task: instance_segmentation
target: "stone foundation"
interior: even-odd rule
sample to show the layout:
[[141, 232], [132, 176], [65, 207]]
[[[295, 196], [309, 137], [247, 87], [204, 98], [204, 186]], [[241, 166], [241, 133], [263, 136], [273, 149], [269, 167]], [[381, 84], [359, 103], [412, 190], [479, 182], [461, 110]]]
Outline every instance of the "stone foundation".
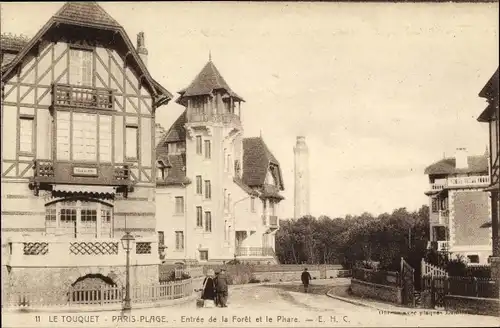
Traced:
[[353, 295], [363, 297], [381, 300], [397, 304], [402, 304], [402, 289], [398, 287], [393, 286], [389, 286], [371, 283], [354, 279], [351, 279], [351, 290]]
[[[6, 268], [2, 265], [2, 272], [7, 272], [7, 275], [2, 275], [2, 284], [7, 285], [11, 290], [30, 289], [66, 290], [79, 279], [91, 274], [99, 274], [110, 279], [119, 286], [124, 286], [126, 279], [126, 271], [125, 266], [112, 266], [74, 267], [61, 267], [43, 268], [39, 267], [27, 268]], [[158, 283], [158, 265], [142, 265], [140, 266], [131, 266], [130, 271], [130, 281], [131, 285], [151, 284]]]

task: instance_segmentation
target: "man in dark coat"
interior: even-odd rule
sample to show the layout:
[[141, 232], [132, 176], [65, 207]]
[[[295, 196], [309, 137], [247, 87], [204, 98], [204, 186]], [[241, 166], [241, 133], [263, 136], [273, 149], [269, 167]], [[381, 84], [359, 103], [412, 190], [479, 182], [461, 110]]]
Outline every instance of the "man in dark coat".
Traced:
[[307, 268], [305, 268], [301, 275], [301, 279], [304, 287], [304, 292], [307, 293], [308, 291], [309, 281], [313, 279], [312, 278], [310, 274], [307, 270]]
[[216, 284], [217, 298], [218, 302], [221, 307], [227, 307], [228, 289], [228, 277], [227, 277], [225, 269], [221, 269], [220, 272], [217, 277]]

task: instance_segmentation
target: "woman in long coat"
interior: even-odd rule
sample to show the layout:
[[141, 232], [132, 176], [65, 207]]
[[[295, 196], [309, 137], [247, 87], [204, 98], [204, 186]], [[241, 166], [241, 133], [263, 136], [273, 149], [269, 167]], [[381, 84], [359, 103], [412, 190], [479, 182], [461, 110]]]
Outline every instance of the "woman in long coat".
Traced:
[[204, 307], [215, 307], [216, 289], [214, 277], [214, 270], [210, 269], [209, 269], [205, 278], [203, 282], [203, 288], [201, 297], [204, 301]]

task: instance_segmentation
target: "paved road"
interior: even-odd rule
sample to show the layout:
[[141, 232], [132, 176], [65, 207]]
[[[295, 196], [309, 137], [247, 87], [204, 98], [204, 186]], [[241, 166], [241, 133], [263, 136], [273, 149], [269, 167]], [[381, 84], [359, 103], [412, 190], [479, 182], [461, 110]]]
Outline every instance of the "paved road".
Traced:
[[[80, 318], [77, 314], [69, 314], [73, 320], [82, 320], [80, 323], [68, 323], [64, 313], [53, 314], [53, 321], [49, 323], [49, 314], [34, 313], [26, 314], [2, 314], [3, 327], [17, 326], [30, 327], [36, 326], [41, 327], [146, 327], [234, 327], [238, 326], [259, 327], [307, 326], [312, 327], [373, 326], [440, 326], [447, 327], [500, 326], [500, 319], [493, 317], [454, 314], [426, 315], [421, 313], [410, 315], [381, 314], [376, 310], [351, 304], [319, 294], [307, 294], [286, 290], [291, 288], [275, 288], [264, 286], [234, 286], [230, 292], [229, 308], [210, 308], [196, 309], [194, 301], [171, 307], [133, 310], [129, 315], [121, 317], [120, 312], [108, 312], [82, 313]], [[40, 323], [35, 323], [35, 315], [40, 315]], [[92, 318], [95, 322], [83, 322]], [[210, 322], [211, 317], [217, 320]]]

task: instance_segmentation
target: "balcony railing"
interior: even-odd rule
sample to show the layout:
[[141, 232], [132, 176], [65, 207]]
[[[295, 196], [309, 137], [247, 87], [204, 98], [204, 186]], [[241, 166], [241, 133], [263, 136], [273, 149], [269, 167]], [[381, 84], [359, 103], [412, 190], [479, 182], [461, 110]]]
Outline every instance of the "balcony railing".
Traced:
[[73, 169], [79, 165], [76, 163], [59, 162], [50, 160], [35, 159], [33, 169], [34, 170], [33, 179], [35, 182], [58, 183], [82, 182], [82, 179], [92, 179], [94, 184], [125, 185], [130, 182], [130, 170], [128, 165], [124, 164], [103, 164], [91, 166], [91, 170], [95, 170], [96, 174], [89, 175], [89, 177], [81, 176], [75, 176]]
[[197, 113], [193, 113], [189, 115], [188, 120], [190, 122], [210, 122], [227, 124], [231, 124], [240, 125], [241, 123], [239, 116], [235, 114], [231, 113], [217, 114]]
[[430, 191], [437, 191], [452, 187], [480, 186], [488, 186], [490, 183], [490, 176], [471, 176], [469, 177], [453, 177], [438, 181], [430, 184]]
[[[90, 266], [105, 263], [109, 265], [115, 265], [122, 266], [125, 262], [125, 252], [119, 239], [115, 238], [75, 239], [56, 240], [49, 238], [45, 238], [29, 239], [25, 238], [9, 242], [9, 265], [14, 266], [63, 266], [67, 265], [80, 266]], [[135, 244], [131, 252], [131, 263], [136, 264], [155, 264], [159, 262], [157, 250], [157, 242], [151, 238], [140, 238]]]
[[236, 250], [236, 256], [252, 257], [267, 256], [274, 256], [274, 252], [272, 248], [270, 247], [237, 247]]
[[428, 249], [433, 249], [439, 252], [448, 252], [449, 250], [449, 241], [429, 241], [428, 244]]
[[103, 88], [97, 88], [81, 86], [77, 86], [64, 84], [53, 84], [53, 105], [58, 106], [86, 108], [105, 110], [112, 110], [114, 106], [114, 95], [112, 90]]

